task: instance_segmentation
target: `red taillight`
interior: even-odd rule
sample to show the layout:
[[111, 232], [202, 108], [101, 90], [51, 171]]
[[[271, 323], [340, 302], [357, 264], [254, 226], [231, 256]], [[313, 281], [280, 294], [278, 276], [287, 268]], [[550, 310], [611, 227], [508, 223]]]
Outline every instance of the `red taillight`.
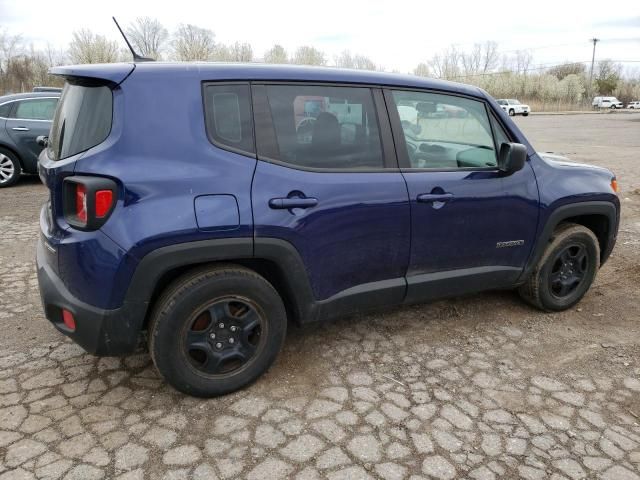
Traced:
[[75, 331], [76, 325], [75, 320], [73, 314], [69, 311], [63, 308], [62, 312], [63, 322], [66, 327], [73, 331]]
[[118, 187], [115, 181], [103, 177], [83, 176], [72, 176], [64, 178], [62, 207], [65, 219], [71, 227], [85, 231], [91, 231], [99, 229], [108, 219], [113, 211], [117, 200]]
[[113, 200], [113, 192], [110, 190], [98, 190], [95, 194], [95, 216], [98, 218], [104, 218], [109, 212], [111, 208]]
[[86, 187], [82, 184], [78, 183], [76, 184], [75, 203], [76, 208], [75, 213], [78, 220], [83, 223], [87, 223], [87, 202]]

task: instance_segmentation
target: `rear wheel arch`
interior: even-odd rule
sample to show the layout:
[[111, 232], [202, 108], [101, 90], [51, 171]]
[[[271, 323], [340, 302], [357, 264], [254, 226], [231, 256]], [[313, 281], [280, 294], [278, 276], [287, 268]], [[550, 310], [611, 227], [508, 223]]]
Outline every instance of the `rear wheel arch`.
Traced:
[[18, 160], [22, 169], [24, 170], [24, 162], [22, 158], [13, 147], [9, 146], [6, 144], [0, 143], [0, 150], [5, 150], [9, 152], [15, 156]]
[[235, 239], [205, 240], [161, 248], [145, 256], [138, 266], [126, 295], [125, 302], [138, 302], [142, 301], [146, 303], [144, 318], [140, 320], [140, 329], [146, 328], [152, 311], [157, 301], [176, 279], [207, 266], [212, 266], [218, 264], [235, 265], [247, 268], [259, 274], [273, 286], [281, 297], [287, 310], [287, 316], [297, 322], [312, 315], [314, 299], [302, 260], [293, 246], [286, 241], [275, 239], [256, 239], [255, 255], [253, 251], [253, 239], [249, 238]]

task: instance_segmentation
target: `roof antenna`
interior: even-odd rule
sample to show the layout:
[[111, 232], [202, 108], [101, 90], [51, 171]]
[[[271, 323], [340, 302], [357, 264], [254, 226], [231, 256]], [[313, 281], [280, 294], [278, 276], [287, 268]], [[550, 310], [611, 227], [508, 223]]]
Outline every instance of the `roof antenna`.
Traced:
[[142, 62], [155, 61], [154, 59], [140, 56], [134, 49], [127, 38], [125, 34], [118, 23], [115, 17], [111, 17], [122, 35], [127, 45], [133, 56], [134, 62]]

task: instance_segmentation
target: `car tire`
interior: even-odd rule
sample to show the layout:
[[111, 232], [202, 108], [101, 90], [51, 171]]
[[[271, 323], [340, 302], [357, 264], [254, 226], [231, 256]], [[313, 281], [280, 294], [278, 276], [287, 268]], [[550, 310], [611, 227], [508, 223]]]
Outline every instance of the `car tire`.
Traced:
[[561, 311], [570, 308], [581, 300], [591, 286], [600, 266], [600, 250], [598, 240], [592, 231], [581, 225], [566, 223], [558, 227], [540, 259], [534, 268], [526, 282], [519, 289], [519, 294], [528, 303], [544, 311]]
[[515, 116], [515, 110], [513, 109], [509, 109], [508, 113], [510, 117], [511, 116]]
[[525, 117], [529, 115], [529, 112], [523, 112], [522, 116], [523, 115]]
[[611, 107], [610, 108], [614, 110], [617, 108], [616, 105], [611, 105]]
[[18, 182], [21, 174], [22, 170], [19, 160], [14, 153], [8, 150], [0, 148], [0, 188], [3, 188], [11, 186]]
[[148, 340], [149, 351], [155, 366], [168, 383], [181, 392], [198, 397], [213, 397], [230, 393], [250, 384], [260, 376], [272, 365], [284, 342], [287, 324], [286, 311], [282, 300], [272, 285], [254, 271], [235, 265], [221, 265], [199, 268], [175, 280], [158, 299], [150, 320]]

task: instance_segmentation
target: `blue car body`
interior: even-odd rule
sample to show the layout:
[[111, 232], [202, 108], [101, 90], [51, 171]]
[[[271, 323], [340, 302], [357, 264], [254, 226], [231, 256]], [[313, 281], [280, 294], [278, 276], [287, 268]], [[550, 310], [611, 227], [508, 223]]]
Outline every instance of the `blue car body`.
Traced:
[[[615, 243], [619, 219], [619, 200], [611, 188], [612, 174], [605, 169], [558, 162], [539, 155], [516, 126], [489, 95], [476, 87], [415, 77], [324, 68], [253, 65], [140, 63], [57, 67], [52, 71], [70, 81], [108, 85], [113, 98], [111, 131], [103, 142], [75, 155], [55, 161], [44, 151], [39, 158], [39, 175], [50, 191], [50, 202], [41, 210], [41, 238], [37, 253], [39, 281], [47, 318], [59, 329], [95, 354], [120, 354], [132, 351], [158, 294], [174, 277], [197, 264], [232, 261], [260, 272], [278, 289], [292, 318], [301, 323], [391, 305], [416, 302], [487, 289], [512, 288], [522, 283], [545, 248], [557, 223], [571, 219], [592, 229], [600, 241], [602, 263], [607, 259]], [[293, 167], [252, 154], [221, 148], [209, 140], [203, 109], [203, 84], [245, 82], [253, 88], [269, 83], [356, 86], [370, 89], [375, 97], [385, 158], [385, 168], [362, 171], [326, 171]], [[482, 102], [513, 141], [527, 146], [526, 166], [509, 176], [496, 169], [407, 169], [397, 142], [397, 120], [387, 114], [390, 91], [397, 89], [444, 93]], [[65, 214], [64, 180], [69, 177], [101, 177], [117, 184], [116, 203], [107, 221], [96, 230], [83, 231], [72, 227]], [[73, 333], [65, 329], [61, 316], [61, 308], [75, 313], [78, 326]], [[452, 196], [446, 203], [420, 201], [421, 194]], [[294, 201], [292, 209], [273, 205], [283, 201]], [[295, 207], [301, 201], [314, 203], [312, 208]]]

